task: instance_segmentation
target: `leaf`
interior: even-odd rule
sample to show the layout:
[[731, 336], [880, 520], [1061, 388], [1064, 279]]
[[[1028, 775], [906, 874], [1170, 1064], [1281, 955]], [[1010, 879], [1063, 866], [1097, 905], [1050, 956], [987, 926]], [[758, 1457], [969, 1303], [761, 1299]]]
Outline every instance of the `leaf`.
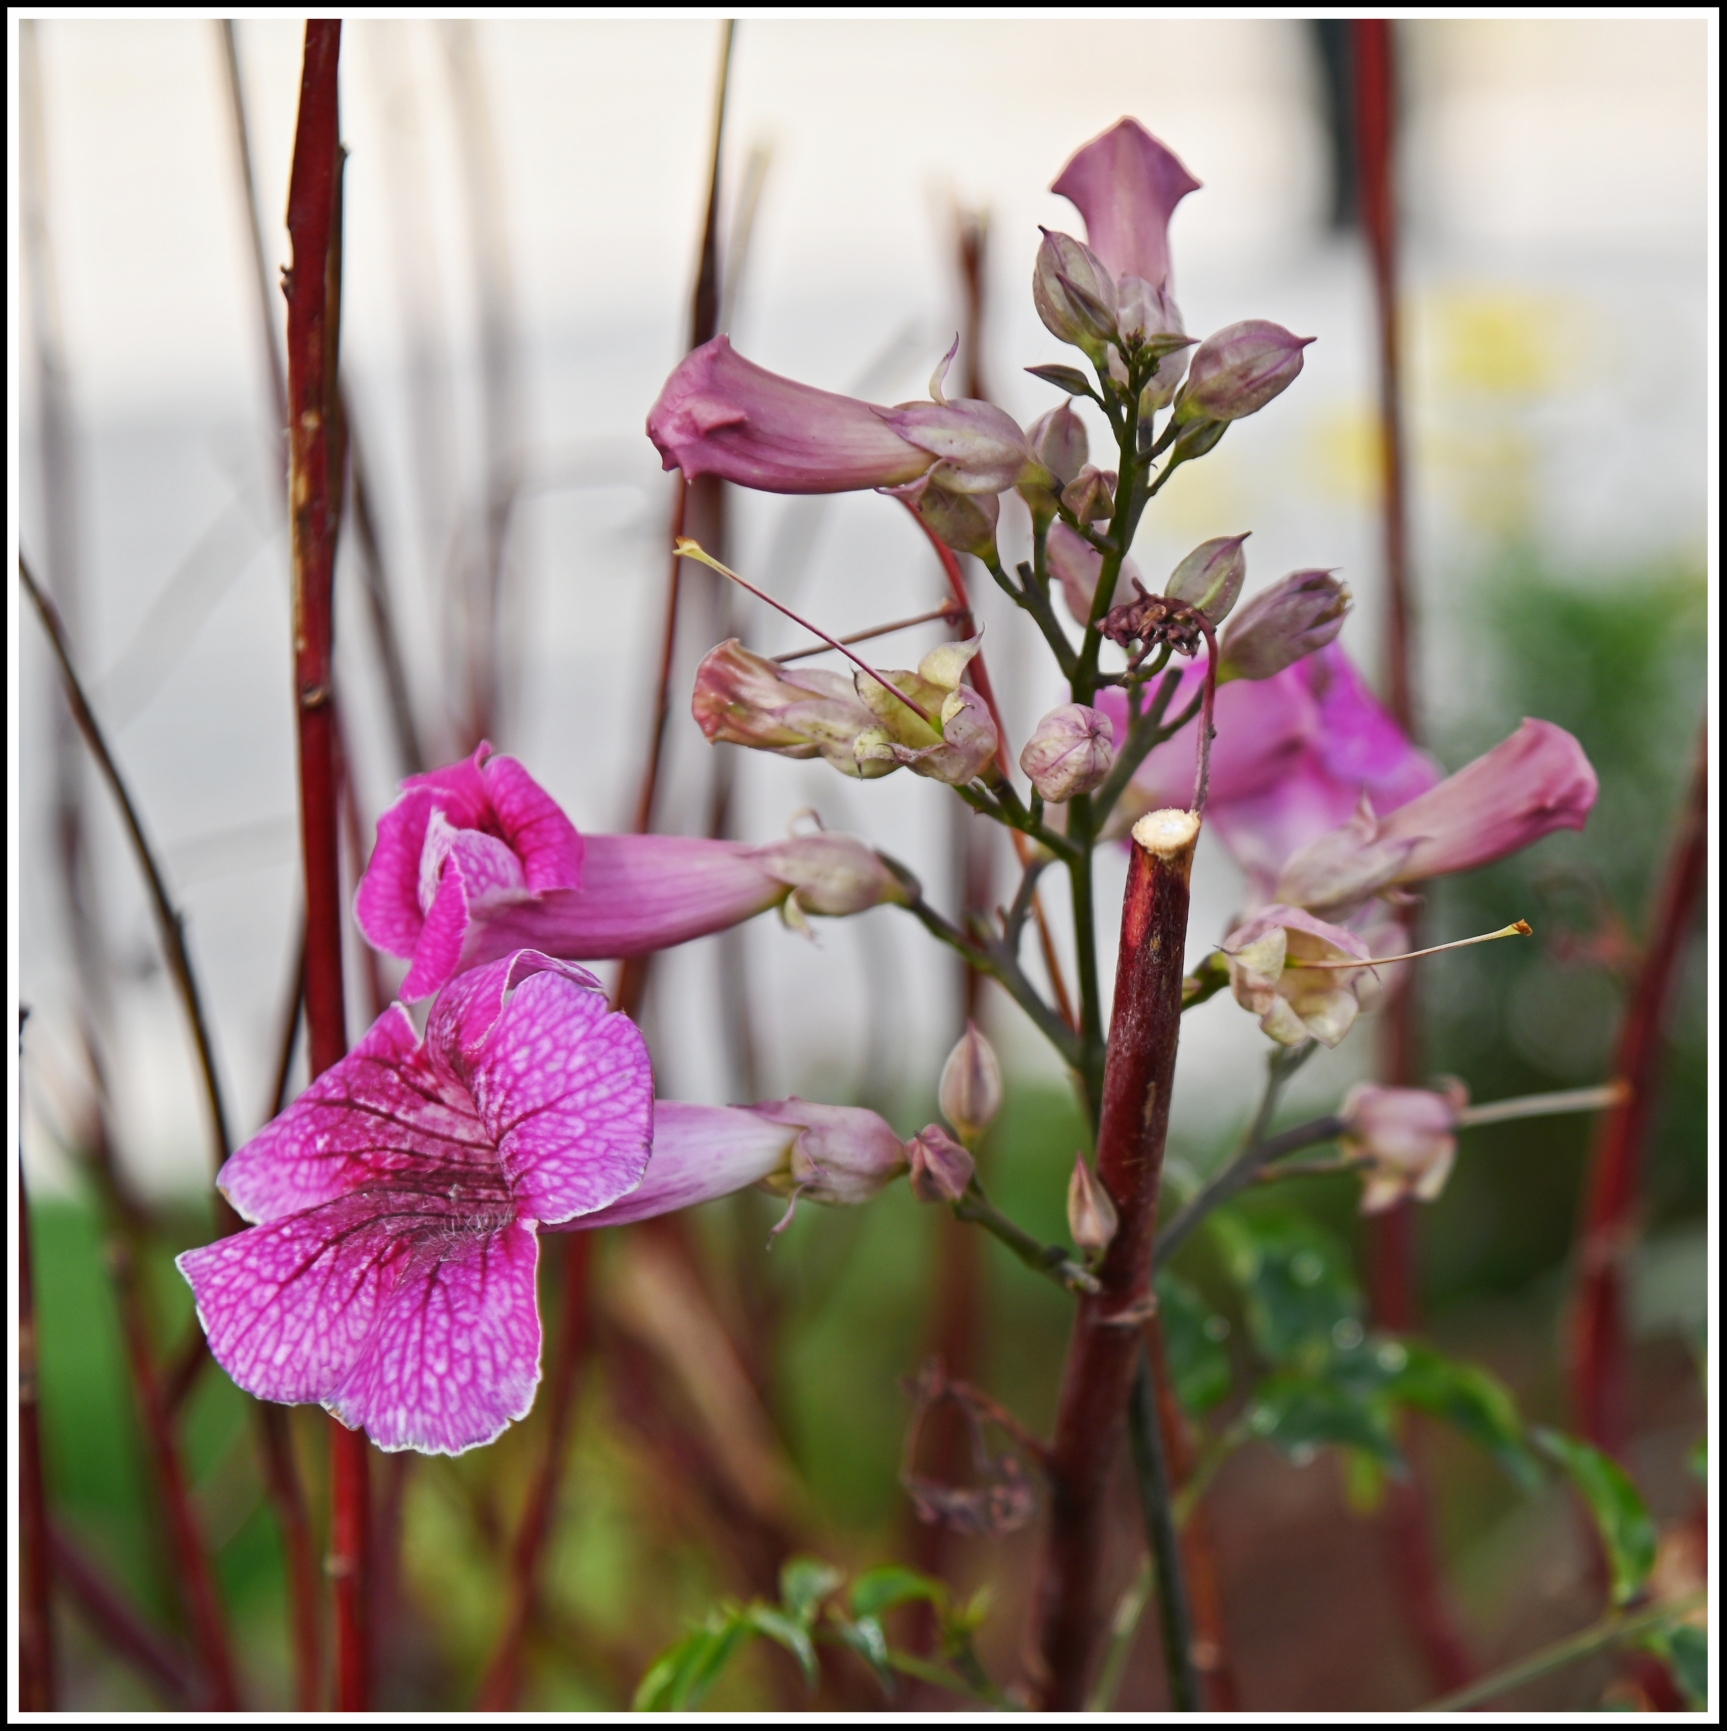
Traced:
[[1352, 1510], [1359, 1515], [1370, 1515], [1377, 1511], [1383, 1501], [1387, 1476], [1385, 1468], [1375, 1456], [1358, 1449], [1347, 1449], [1343, 1455], [1346, 1498]]
[[842, 1582], [844, 1573], [819, 1558], [801, 1556], [789, 1559], [782, 1568], [780, 1576], [781, 1603], [786, 1613], [807, 1628], [819, 1610], [820, 1602]]
[[1094, 396], [1090, 383], [1082, 371], [1073, 367], [1060, 364], [1046, 364], [1024, 368], [1029, 373], [1074, 396]]
[[1385, 1386], [1394, 1398], [1446, 1422], [1490, 1454], [1524, 1491], [1533, 1491], [1540, 1485], [1540, 1471], [1524, 1440], [1524, 1428], [1511, 1393], [1483, 1368], [1455, 1361], [1419, 1343], [1394, 1343], [1405, 1356], [1404, 1366]]
[[1157, 1279], [1156, 1288], [1171, 1376], [1178, 1399], [1185, 1410], [1195, 1416], [1204, 1413], [1229, 1393], [1232, 1380], [1230, 1358], [1224, 1343], [1229, 1326], [1185, 1280], [1167, 1273]]
[[894, 1606], [911, 1601], [929, 1601], [939, 1608], [945, 1605], [948, 1591], [943, 1583], [902, 1565], [888, 1564], [854, 1578], [849, 1596], [852, 1613], [859, 1618], [873, 1617]]
[[819, 1668], [813, 1644], [805, 1626], [776, 1608], [757, 1601], [746, 1608], [744, 1615], [749, 1627], [787, 1649], [796, 1659], [808, 1685], [813, 1689], [819, 1680]]
[[890, 1663], [888, 1641], [880, 1623], [874, 1616], [860, 1618], [854, 1622], [830, 1606], [829, 1616], [840, 1641], [862, 1658], [870, 1665], [887, 1696], [891, 1699], [895, 1692], [896, 1680]]
[[1655, 1526], [1644, 1501], [1624, 1469], [1608, 1455], [1584, 1441], [1544, 1428], [1535, 1428], [1530, 1434], [1537, 1445], [1564, 1469], [1590, 1509], [1610, 1562], [1613, 1601], [1621, 1606], [1633, 1599], [1646, 1583], [1654, 1564], [1657, 1545]]
[[1401, 1472], [1404, 1464], [1395, 1442], [1386, 1404], [1316, 1375], [1285, 1373], [1271, 1377], [1260, 1388], [1246, 1421], [1250, 1433], [1271, 1442], [1299, 1462], [1324, 1445], [1339, 1445], [1361, 1450], [1392, 1471]]
[[1662, 1656], [1667, 1660], [1677, 1685], [1696, 1711], [1706, 1711], [1708, 1703], [1708, 1630], [1684, 1622], [1667, 1631], [1662, 1640]]
[[1232, 1278], [1243, 1288], [1247, 1323], [1256, 1348], [1275, 1365], [1298, 1360], [1311, 1367], [1338, 1349], [1359, 1345], [1364, 1335], [1360, 1321], [1364, 1303], [1342, 1244], [1316, 1223], [1291, 1214], [1248, 1215], [1233, 1209], [1218, 1209], [1211, 1217], [1210, 1228], [1221, 1243]]
[[717, 1614], [703, 1627], [691, 1632], [654, 1662], [642, 1680], [632, 1703], [634, 1711], [671, 1711], [694, 1706], [712, 1686], [750, 1634], [749, 1624], [738, 1614], [721, 1619]]

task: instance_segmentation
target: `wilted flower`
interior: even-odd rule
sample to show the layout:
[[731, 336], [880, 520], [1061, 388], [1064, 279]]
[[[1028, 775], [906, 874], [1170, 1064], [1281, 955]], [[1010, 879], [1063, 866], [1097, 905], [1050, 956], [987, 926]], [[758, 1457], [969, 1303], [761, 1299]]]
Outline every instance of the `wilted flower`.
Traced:
[[1245, 579], [1246, 567], [1242, 548], [1248, 533], [1215, 539], [1203, 543], [1181, 561], [1165, 586], [1164, 593], [1167, 598], [1183, 602], [1203, 613], [1214, 628], [1228, 615], [1238, 598]]
[[1340, 1140], [1345, 1153], [1367, 1163], [1361, 1207], [1363, 1213], [1382, 1213], [1409, 1196], [1432, 1202], [1441, 1192], [1454, 1162], [1459, 1115], [1468, 1103], [1468, 1089], [1453, 1077], [1442, 1092], [1361, 1083], [1345, 1096], [1340, 1115], [1347, 1127]]
[[[860, 767], [872, 763], [910, 767], [914, 773], [961, 786], [980, 775], [996, 755], [997, 735], [987, 708], [975, 690], [960, 683], [965, 668], [977, 652], [982, 634], [969, 640], [942, 645], [922, 659], [917, 671], [885, 670], [880, 680], [860, 671], [854, 678], [855, 692], [874, 715], [877, 725], [859, 737], [855, 748]], [[910, 698], [934, 718], [935, 727], [913, 712], [896, 692]]]
[[966, 1144], [976, 1143], [998, 1114], [1004, 1097], [1000, 1064], [991, 1044], [972, 1021], [968, 1020], [965, 1033], [946, 1058], [938, 1087], [938, 1103], [944, 1116]]
[[1301, 339], [1268, 320], [1247, 320], [1227, 327], [1204, 340], [1193, 353], [1185, 383], [1176, 397], [1174, 414], [1177, 424], [1226, 423], [1251, 415], [1285, 390], [1302, 371], [1304, 348], [1315, 339]]
[[[1296, 1047], [1312, 1037], [1328, 1047], [1336, 1046], [1351, 1028], [1360, 1007], [1358, 987], [1373, 959], [1364, 940], [1353, 932], [1325, 922], [1299, 908], [1272, 903], [1230, 934], [1223, 944], [1236, 1001], [1259, 1018], [1262, 1029], [1280, 1044]], [[1304, 966], [1316, 962], [1331, 964], [1360, 962], [1361, 967]]]
[[905, 1146], [910, 1168], [910, 1185], [915, 1197], [924, 1202], [955, 1202], [964, 1195], [975, 1173], [975, 1162], [970, 1152], [937, 1124], [926, 1127]]
[[858, 696], [851, 676], [822, 670], [789, 668], [746, 649], [732, 638], [709, 652], [697, 669], [691, 710], [709, 743], [733, 743], [800, 759], [819, 755], [844, 774], [864, 778], [889, 773], [893, 765], [860, 764], [854, 748], [859, 735], [877, 724], [875, 714]]
[[1219, 680], [1270, 678], [1333, 640], [1338, 635], [1352, 599], [1349, 589], [1326, 570], [1294, 572], [1254, 597], [1237, 616], [1219, 649]]
[[[1063, 522], [1056, 522], [1049, 528], [1046, 551], [1049, 572], [1060, 586], [1070, 613], [1082, 625], [1088, 622], [1101, 568], [1103, 556], [1078, 533]], [[1122, 601], [1134, 593], [1133, 584], [1140, 574], [1132, 559], [1124, 557], [1111, 605]]]
[[1021, 753], [1020, 766], [1039, 795], [1049, 803], [1060, 803], [1095, 790], [1106, 779], [1114, 762], [1114, 727], [1109, 718], [1097, 710], [1084, 705], [1070, 704], [1059, 707], [1041, 719]]
[[1575, 737], [1552, 723], [1526, 718], [1515, 734], [1466, 767], [1381, 819], [1368, 804], [1350, 821], [1312, 841], [1286, 861], [1278, 882], [1278, 898], [1344, 917], [1369, 896], [1387, 888], [1473, 869], [1520, 850], [1559, 828], [1583, 829], [1598, 792], [1598, 779]]
[[1076, 1155], [1067, 1195], [1067, 1217], [1070, 1235], [1076, 1246], [1094, 1256], [1105, 1251], [1118, 1230], [1119, 1220], [1115, 1205], [1101, 1182], [1092, 1172], [1081, 1153]]

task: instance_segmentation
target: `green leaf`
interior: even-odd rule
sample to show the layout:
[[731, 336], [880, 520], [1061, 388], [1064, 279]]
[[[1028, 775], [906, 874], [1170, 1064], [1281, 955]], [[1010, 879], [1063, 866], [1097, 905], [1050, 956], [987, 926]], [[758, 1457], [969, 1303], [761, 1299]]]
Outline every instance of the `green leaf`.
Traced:
[[1256, 1347], [1273, 1365], [1300, 1362], [1311, 1366], [1340, 1350], [1361, 1344], [1363, 1301], [1343, 1245], [1319, 1225], [1294, 1214], [1248, 1215], [1227, 1207], [1212, 1214], [1208, 1225], [1220, 1242], [1231, 1275], [1243, 1289], [1248, 1329]]
[[888, 1642], [880, 1622], [874, 1617], [864, 1617], [852, 1622], [835, 1608], [830, 1607], [829, 1616], [839, 1640], [869, 1664], [889, 1699], [895, 1694], [896, 1680], [890, 1663]]
[[1093, 396], [1094, 392], [1084, 373], [1074, 367], [1058, 364], [1046, 364], [1025, 368], [1027, 372], [1074, 396]]
[[1375, 1513], [1383, 1502], [1387, 1475], [1384, 1465], [1373, 1455], [1358, 1449], [1346, 1449], [1343, 1454], [1345, 1494], [1351, 1509], [1358, 1515], [1366, 1516]]
[[1320, 1376], [1285, 1372], [1268, 1379], [1259, 1389], [1246, 1421], [1250, 1433], [1271, 1442], [1300, 1462], [1322, 1445], [1339, 1445], [1361, 1450], [1391, 1471], [1402, 1472], [1403, 1462], [1392, 1433], [1388, 1405]]
[[1229, 1393], [1232, 1381], [1230, 1357], [1224, 1343], [1228, 1333], [1228, 1322], [1210, 1308], [1196, 1290], [1178, 1276], [1166, 1273], [1157, 1278], [1156, 1291], [1171, 1375], [1177, 1397], [1186, 1411], [1196, 1416], [1210, 1409]]
[[1699, 1481], [1707, 1483], [1708, 1473], [1708, 1439], [1706, 1435], [1687, 1453], [1687, 1467]]
[[1708, 1634], [1706, 1629], [1690, 1624], [1679, 1624], [1665, 1633], [1662, 1656], [1667, 1660], [1678, 1687], [1696, 1711], [1706, 1711], [1708, 1703]]
[[782, 1568], [780, 1576], [781, 1603], [786, 1613], [806, 1627], [813, 1621], [822, 1600], [842, 1582], [843, 1572], [819, 1558], [801, 1556], [789, 1559]]
[[928, 1601], [940, 1607], [946, 1604], [947, 1590], [942, 1582], [901, 1565], [889, 1564], [862, 1574], [853, 1581], [849, 1596], [852, 1613], [859, 1618], [873, 1617], [894, 1606], [911, 1601]]
[[1386, 1343], [1404, 1354], [1403, 1367], [1386, 1383], [1386, 1391], [1395, 1399], [1444, 1421], [1488, 1452], [1523, 1490], [1532, 1491], [1540, 1486], [1541, 1473], [1525, 1442], [1523, 1425], [1509, 1390], [1486, 1370], [1448, 1358], [1417, 1342]]
[[1627, 1473], [1612, 1458], [1584, 1441], [1542, 1427], [1529, 1433], [1538, 1446], [1564, 1469], [1590, 1509], [1609, 1559], [1614, 1603], [1622, 1605], [1634, 1598], [1647, 1581], [1655, 1561], [1657, 1542], [1655, 1527], [1645, 1503]]
[[690, 1633], [655, 1661], [643, 1678], [632, 1703], [634, 1711], [674, 1711], [696, 1705], [716, 1681], [748, 1637], [750, 1626], [739, 1613], [722, 1618], [716, 1614], [707, 1625]]
[[819, 1680], [819, 1669], [813, 1644], [805, 1626], [776, 1608], [757, 1601], [751, 1604], [744, 1613], [748, 1626], [787, 1649], [797, 1661], [808, 1685], [813, 1689]]

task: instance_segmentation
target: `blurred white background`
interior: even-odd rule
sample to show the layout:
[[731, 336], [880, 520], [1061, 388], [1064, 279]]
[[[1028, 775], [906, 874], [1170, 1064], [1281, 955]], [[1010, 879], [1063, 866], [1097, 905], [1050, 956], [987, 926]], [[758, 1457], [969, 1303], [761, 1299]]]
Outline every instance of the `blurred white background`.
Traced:
[[[517, 498], [506, 541], [515, 664], [498, 737], [592, 831], [626, 824], [640, 770], [665, 579], [669, 486], [641, 425], [682, 345], [705, 183], [719, 23], [537, 18], [466, 25], [361, 20], [344, 29], [342, 123], [348, 149], [343, 351], [424, 728], [449, 756], [440, 659], [447, 572], [472, 551], [483, 498], [475, 246], [508, 281], [521, 392]], [[1193, 332], [1258, 315], [1318, 337], [1297, 387], [1180, 477], [1150, 514], [1135, 557], [1156, 578], [1201, 538], [1252, 528], [1250, 587], [1304, 564], [1340, 567], [1360, 601], [1344, 639], [1371, 670], [1378, 641], [1371, 306], [1359, 240], [1330, 230], [1319, 62], [1299, 21], [1069, 19], [791, 20], [768, 16], [739, 25], [724, 163], [732, 215], [753, 152], [769, 152], [731, 332], [740, 350], [773, 369], [889, 402], [917, 396], [958, 322], [952, 202], [989, 212], [988, 385], [1022, 422], [1057, 400], [1021, 367], [1060, 358], [1027, 293], [1038, 225], [1079, 226], [1047, 186], [1074, 149], [1127, 112], [1145, 122], [1204, 183], [1173, 223], [1176, 291]], [[247, 230], [215, 23], [54, 18], [36, 25], [45, 217], [58, 306], [25, 296], [14, 246], [13, 522], [34, 559], [45, 542], [36, 323], [58, 320], [72, 415], [81, 661], [188, 918], [240, 1129], [261, 1112], [289, 958], [296, 880], [286, 561]], [[1416, 577], [1429, 615], [1494, 549], [1525, 543], [1586, 584], [1641, 556], [1702, 557], [1708, 526], [1712, 27], [1695, 16], [1404, 22], [1403, 198]], [[954, 970], [903, 914], [826, 924], [815, 948], [762, 919], [748, 931], [766, 1093], [855, 1091], [868, 1068], [910, 1132], [957, 1026]], [[123, 1158], [152, 1190], [189, 1189], [208, 1172], [194, 1074], [131, 862], [93, 786], [108, 934], [117, 966], [113, 1084]], [[818, 504], [736, 493], [734, 562], [837, 632], [928, 609], [940, 598], [934, 560], [902, 510], [867, 493]], [[42, 1079], [30, 1143], [37, 1181], [53, 1182], [53, 1102], [77, 1073], [45, 743], [56, 690], [34, 620], [13, 620], [14, 963]], [[739, 753], [740, 835], [768, 840], [804, 805], [902, 855], [950, 908], [946, 791], [906, 775], [861, 787], [814, 766]], [[712, 942], [666, 960], [649, 1019], [663, 1093], [727, 1096]], [[271, 15], [237, 25], [258, 182], [278, 256], [299, 74], [300, 22]], [[1227, 997], [1192, 1017], [1177, 1105], [1190, 1127], [1242, 1114], [1261, 1037]], [[399, 772], [379, 701], [369, 634], [344, 562], [341, 677], [364, 810], [387, 804]], [[1017, 743], [1056, 692], [1029, 625], [981, 594], [989, 653]], [[709, 766], [680, 691], [663, 827], [700, 829]], [[492, 185], [471, 198], [453, 100], [463, 82], [482, 93], [496, 157]], [[1434, 714], [1466, 686], [1456, 621], [1429, 635], [1424, 684]], [[1193, 944], [1220, 937], [1238, 886], [1215, 854], [1202, 867]], [[1016, 1069], [1051, 1068], [1019, 1012], [996, 996], [991, 1023]], [[1327, 1094], [1366, 1060], [1359, 1041], [1303, 1078]], [[883, 648], [884, 663], [913, 662], [934, 639], [932, 626]], [[771, 653], [800, 635], [772, 619], [747, 634]]]

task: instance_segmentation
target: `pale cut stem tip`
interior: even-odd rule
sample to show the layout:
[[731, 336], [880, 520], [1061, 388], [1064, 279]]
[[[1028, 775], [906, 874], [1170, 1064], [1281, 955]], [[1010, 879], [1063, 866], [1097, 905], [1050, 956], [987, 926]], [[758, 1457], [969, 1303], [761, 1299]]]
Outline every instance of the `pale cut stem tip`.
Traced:
[[1526, 1118], [1608, 1109], [1621, 1104], [1630, 1096], [1631, 1090], [1625, 1082], [1617, 1081], [1600, 1086], [1520, 1097], [1468, 1107], [1459, 1113], [1457, 1123], [1461, 1129]]
[[1347, 958], [1332, 960], [1298, 960], [1294, 965], [1302, 969], [1340, 969], [1357, 970], [1417, 959], [1460, 948], [1513, 936], [1532, 935], [1532, 927], [1525, 921], [1519, 920], [1499, 930], [1404, 954], [1355, 960]]
[[1172, 807], [1147, 813], [1134, 824], [1131, 832], [1132, 838], [1139, 847], [1160, 858], [1172, 859], [1193, 845], [1200, 830], [1201, 820], [1197, 812]]

